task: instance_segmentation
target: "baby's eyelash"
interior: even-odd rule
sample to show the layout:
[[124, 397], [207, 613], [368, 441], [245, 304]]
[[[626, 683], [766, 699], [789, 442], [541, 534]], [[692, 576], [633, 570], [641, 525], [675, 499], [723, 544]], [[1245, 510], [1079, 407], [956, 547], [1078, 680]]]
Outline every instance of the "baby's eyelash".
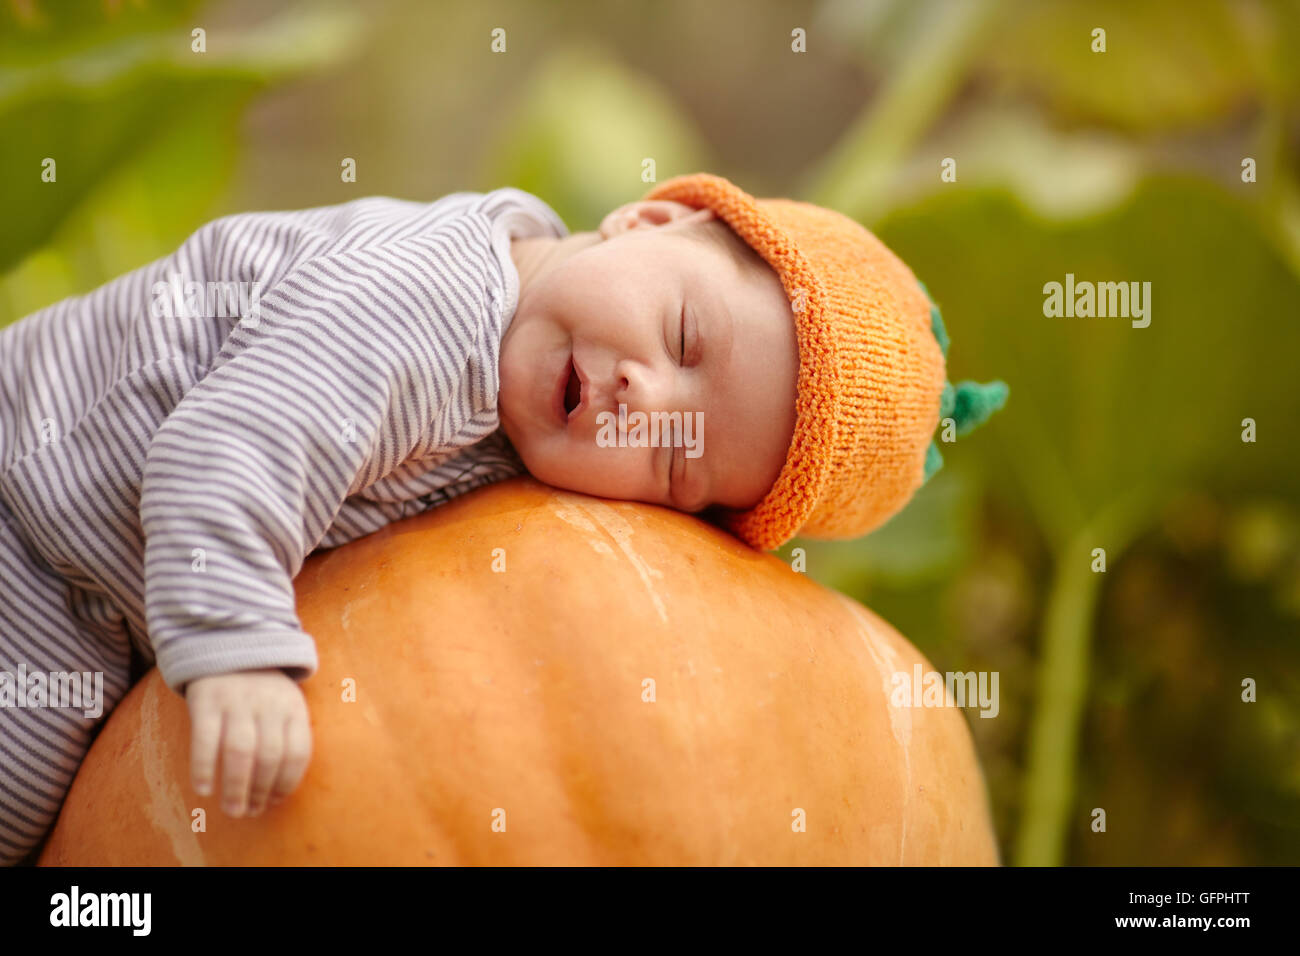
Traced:
[[669, 437], [669, 441], [667, 454], [669, 459], [667, 470], [668, 499], [671, 503], [673, 491], [673, 470], [676, 459], [676, 447], [673, 443], [674, 439], [673, 430], [671, 422], [668, 429]]
[[679, 364], [684, 364], [685, 332], [685, 304], [683, 303], [681, 318], [680, 335], [679, 360]]

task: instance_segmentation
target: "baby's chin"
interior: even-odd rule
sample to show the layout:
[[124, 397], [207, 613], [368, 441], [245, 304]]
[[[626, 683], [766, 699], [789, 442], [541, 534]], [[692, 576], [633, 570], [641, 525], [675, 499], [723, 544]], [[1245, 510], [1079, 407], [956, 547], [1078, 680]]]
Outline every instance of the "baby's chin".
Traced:
[[499, 428], [523, 461], [525, 465], [530, 467], [529, 462], [529, 451], [531, 444], [527, 432], [519, 428], [514, 422], [504, 411], [504, 407], [499, 400], [498, 409]]
[[571, 464], [565, 461], [562, 453], [558, 453], [553, 449], [545, 449], [522, 438], [522, 448], [507, 431], [507, 435], [531, 477], [554, 488], [575, 493], [600, 495], [604, 494], [599, 488], [599, 481], [593, 486], [592, 475], [585, 472], [575, 472]]
[[555, 469], [548, 467], [547, 455], [539, 453], [539, 447], [541, 440], [533, 428], [526, 424], [521, 425], [513, 420], [504, 410], [505, 406], [499, 402], [499, 422], [501, 430], [523, 463], [530, 475], [543, 483], [560, 486], [558, 482], [552, 479], [556, 477]]

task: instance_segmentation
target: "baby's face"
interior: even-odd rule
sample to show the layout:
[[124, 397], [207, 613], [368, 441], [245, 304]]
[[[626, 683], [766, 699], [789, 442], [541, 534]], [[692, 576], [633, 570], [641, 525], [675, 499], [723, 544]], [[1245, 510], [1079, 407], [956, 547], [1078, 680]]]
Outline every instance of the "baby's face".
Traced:
[[[676, 234], [684, 218], [709, 219], [713, 213], [663, 201], [632, 203], [615, 210], [602, 223], [599, 234], [579, 233], [562, 240], [515, 240], [513, 252], [522, 280], [517, 310], [501, 345], [499, 410], [502, 426], [530, 472], [542, 482], [591, 495], [661, 504], [688, 512], [714, 505], [739, 509], [752, 508], [767, 493], [783, 466], [794, 426], [798, 354], [791, 304], [775, 272], [763, 262], [742, 270], [725, 249]], [[660, 434], [658, 446], [638, 442], [634, 413], [675, 412], [690, 417], [694, 436]], [[623, 448], [614, 443], [620, 402], [626, 406]]]

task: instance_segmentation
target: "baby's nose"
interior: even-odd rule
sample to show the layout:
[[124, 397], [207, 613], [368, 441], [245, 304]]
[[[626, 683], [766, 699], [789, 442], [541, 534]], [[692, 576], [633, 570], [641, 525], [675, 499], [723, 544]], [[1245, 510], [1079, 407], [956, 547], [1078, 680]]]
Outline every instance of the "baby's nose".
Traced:
[[625, 404], [629, 411], [642, 411], [646, 412], [669, 411], [676, 407], [677, 397], [674, 393], [673, 383], [668, 376], [658, 375], [650, 371], [620, 364], [614, 372], [614, 393], [615, 403]]

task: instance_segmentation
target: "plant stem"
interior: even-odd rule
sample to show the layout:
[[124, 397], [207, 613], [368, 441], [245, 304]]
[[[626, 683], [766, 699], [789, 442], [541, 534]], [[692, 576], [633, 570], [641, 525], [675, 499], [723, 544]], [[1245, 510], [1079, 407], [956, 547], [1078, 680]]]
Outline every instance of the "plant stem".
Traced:
[[909, 9], [926, 21], [897, 71], [838, 141], [824, 161], [808, 176], [803, 193], [813, 202], [871, 223], [888, 207], [891, 197], [890, 183], [904, 157], [949, 102], [963, 80], [971, 60], [984, 50], [980, 42], [1000, 5], [1000, 0], [964, 0], [954, 4], [919, 4]]
[[1025, 798], [1014, 858], [1015, 866], [1054, 866], [1062, 863], [1069, 821], [1074, 801], [1080, 728], [1089, 677], [1090, 643], [1103, 574], [1092, 571], [1092, 549], [1105, 547], [1108, 570], [1143, 526], [1152, 496], [1144, 490], [1136, 490], [1105, 509], [1058, 553], [1053, 582], [1048, 598], [1037, 684], [1037, 708], [1030, 730], [1029, 759], [1025, 782]]

